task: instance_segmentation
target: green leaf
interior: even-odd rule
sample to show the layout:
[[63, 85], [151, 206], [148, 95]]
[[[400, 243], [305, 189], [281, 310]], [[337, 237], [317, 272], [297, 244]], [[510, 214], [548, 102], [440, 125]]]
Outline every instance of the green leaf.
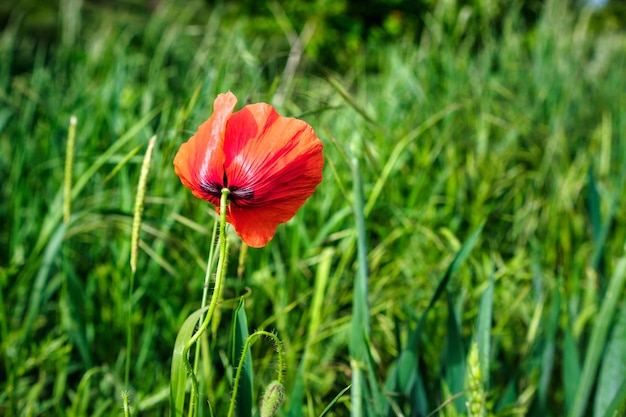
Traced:
[[204, 308], [195, 311], [186, 319], [178, 333], [175, 343], [173, 352], [171, 369], [170, 384], [170, 417], [176, 417], [183, 416], [184, 411], [187, 381], [188, 374], [187, 369], [188, 360], [185, 354], [185, 345], [192, 337], [196, 328], [197, 323], [208, 308]]

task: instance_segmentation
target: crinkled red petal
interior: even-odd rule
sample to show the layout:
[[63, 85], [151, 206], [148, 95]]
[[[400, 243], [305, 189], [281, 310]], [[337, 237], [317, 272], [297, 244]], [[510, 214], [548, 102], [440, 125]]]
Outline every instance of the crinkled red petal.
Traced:
[[219, 199], [207, 193], [204, 188], [210, 183], [222, 184], [225, 158], [223, 147], [227, 122], [232, 113], [237, 101], [236, 97], [230, 92], [217, 96], [214, 102], [214, 111], [210, 118], [201, 125], [195, 135], [190, 138], [186, 143], [182, 144], [174, 160], [175, 173], [180, 177], [182, 183], [192, 191], [195, 196], [209, 201], [215, 205], [219, 206]]
[[237, 114], [248, 127], [252, 125], [251, 116], [260, 114], [268, 116], [253, 118], [257, 128], [258, 137], [248, 138], [235, 156], [226, 159], [226, 171], [230, 185], [251, 188], [255, 196], [251, 199], [231, 202], [229, 218], [239, 236], [250, 246], [257, 247], [265, 245], [273, 236], [278, 225], [291, 219], [313, 192], [322, 179], [323, 159], [322, 152], [323, 146], [308, 124], [300, 120], [280, 116], [273, 111], [267, 111], [268, 104], [247, 105], [244, 110], [251, 108], [245, 117], [236, 113], [230, 121], [226, 132], [225, 147], [231, 136], [231, 122]]

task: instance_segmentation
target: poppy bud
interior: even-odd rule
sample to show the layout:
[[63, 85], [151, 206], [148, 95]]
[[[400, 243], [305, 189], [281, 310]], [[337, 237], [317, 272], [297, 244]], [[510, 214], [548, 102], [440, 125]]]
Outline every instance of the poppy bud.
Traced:
[[271, 417], [275, 416], [279, 409], [282, 405], [284, 401], [285, 397], [285, 390], [282, 384], [276, 381], [272, 381], [266, 389], [261, 400], [260, 415], [262, 417]]

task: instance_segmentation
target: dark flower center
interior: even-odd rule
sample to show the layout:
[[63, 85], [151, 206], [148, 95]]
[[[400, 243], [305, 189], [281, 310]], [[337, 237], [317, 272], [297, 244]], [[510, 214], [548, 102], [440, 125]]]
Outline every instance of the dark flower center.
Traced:
[[229, 188], [231, 192], [230, 197], [231, 201], [245, 200], [249, 200], [253, 199], [254, 195], [254, 190], [249, 187], [242, 187], [234, 186]]
[[209, 195], [213, 196], [219, 199], [221, 196], [221, 190], [223, 187], [219, 184], [215, 182], [211, 182], [207, 183], [206, 182], [202, 182], [199, 187], [203, 190], [202, 191]]
[[229, 201], [236, 202], [240, 200], [250, 200], [254, 198], [254, 191], [251, 187], [231, 186], [228, 185], [228, 178], [224, 172], [223, 181], [223, 185], [216, 182], [201, 182], [200, 188], [207, 194], [217, 198], [217, 199], [221, 198], [221, 192], [222, 188], [227, 188], [230, 190]]

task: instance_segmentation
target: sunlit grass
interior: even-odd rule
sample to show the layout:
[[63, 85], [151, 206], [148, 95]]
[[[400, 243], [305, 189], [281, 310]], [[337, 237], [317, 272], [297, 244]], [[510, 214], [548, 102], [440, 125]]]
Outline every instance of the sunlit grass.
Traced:
[[[497, 415], [604, 415], [605, 409], [622, 407], [625, 396], [623, 274], [626, 214], [623, 198], [625, 173], [626, 39], [623, 34], [591, 34], [588, 14], [570, 14], [559, 1], [550, 1], [534, 29], [525, 29], [514, 7], [505, 17], [500, 32], [463, 33], [459, 10], [435, 11], [418, 43], [408, 40], [389, 45], [365, 44], [348, 73], [329, 76], [304, 54], [280, 112], [308, 120], [324, 143], [326, 164], [323, 183], [293, 220], [282, 226], [268, 247], [249, 250], [242, 279], [237, 277], [238, 240], [231, 230], [231, 259], [219, 324], [207, 337], [211, 363], [200, 366], [204, 400], [223, 416], [232, 393], [231, 322], [244, 292], [249, 330], [273, 330], [284, 343], [287, 399], [282, 415], [319, 415], [351, 382], [354, 369], [349, 347], [353, 340], [353, 284], [362, 264], [367, 266], [369, 331], [362, 392], [379, 393], [369, 412], [382, 408], [391, 415], [440, 411], [444, 416], [468, 415], [463, 396], [465, 362], [472, 342], [477, 342], [487, 408]], [[0, 372], [0, 415], [119, 415], [125, 389], [136, 415], [167, 415], [172, 348], [185, 318], [199, 307], [214, 218], [214, 209], [191, 196], [173, 173], [172, 159], [179, 146], [210, 113], [214, 96], [230, 89], [243, 101], [272, 101], [289, 52], [289, 42], [252, 36], [251, 20], [193, 2], [187, 8], [161, 7], [148, 18], [107, 12], [81, 20], [78, 35], [65, 34], [57, 49], [35, 48], [26, 70], [11, 72], [22, 55], [17, 18], [1, 34], [0, 97], [0, 219], [0, 334], [4, 366]], [[134, 284], [130, 386], [124, 386], [133, 213], [144, 151], [152, 135], [158, 135], [147, 183]], [[255, 402], [276, 375], [272, 354], [261, 342], [253, 348]], [[400, 379], [422, 381], [406, 398], [388, 391], [390, 377], [413, 349], [420, 369], [406, 368]], [[77, 116], [71, 191], [64, 190], [69, 116]], [[334, 403], [331, 413], [346, 415], [353, 409], [349, 390]], [[363, 186], [363, 202], [356, 201], [352, 185], [357, 175]], [[364, 216], [365, 230], [358, 230], [354, 209]], [[358, 242], [365, 243], [366, 257], [358, 261]]]

